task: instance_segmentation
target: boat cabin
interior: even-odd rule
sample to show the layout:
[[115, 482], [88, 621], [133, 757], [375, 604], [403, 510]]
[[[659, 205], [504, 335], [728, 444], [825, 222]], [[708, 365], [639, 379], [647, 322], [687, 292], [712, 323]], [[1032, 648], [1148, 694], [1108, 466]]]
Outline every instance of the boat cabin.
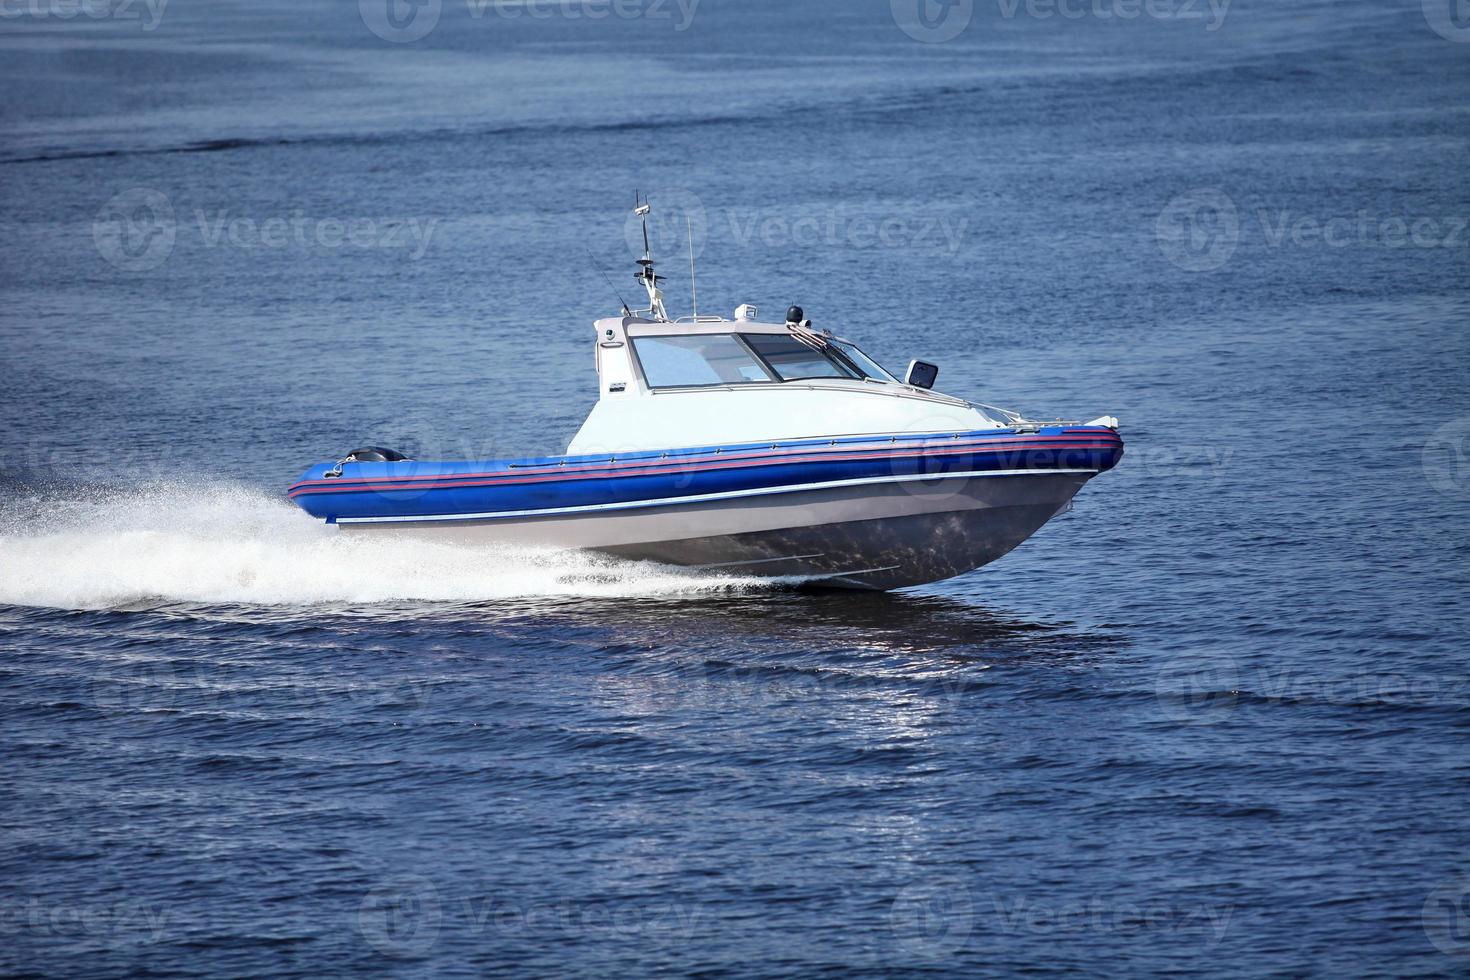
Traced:
[[914, 360], [901, 381], [849, 341], [812, 327], [800, 307], [791, 307], [783, 324], [760, 322], [755, 307], [742, 304], [731, 319], [696, 314], [680, 319], [669, 318], [649, 245], [647, 201], [637, 201], [634, 214], [643, 219], [644, 250], [635, 278], [648, 294], [648, 309], [633, 311], [624, 305], [623, 316], [595, 322], [599, 400], [568, 448], [568, 455], [579, 455], [769, 443], [790, 440], [868, 435], [948, 433], [1007, 428], [1024, 422], [1019, 416], [931, 391], [938, 368]]
[[635, 315], [600, 320], [595, 324], [599, 401], [567, 450], [574, 455], [871, 434], [909, 434], [1005, 428], [1012, 423], [1004, 414], [900, 380], [848, 340], [811, 329], [809, 321], [759, 322], [750, 307], [742, 307], [735, 319], [708, 316], [671, 321]]

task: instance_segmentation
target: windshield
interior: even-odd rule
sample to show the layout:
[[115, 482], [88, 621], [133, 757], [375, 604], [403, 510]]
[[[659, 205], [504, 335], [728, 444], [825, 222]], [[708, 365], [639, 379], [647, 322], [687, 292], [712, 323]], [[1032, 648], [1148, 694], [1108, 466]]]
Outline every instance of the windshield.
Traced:
[[864, 379], [895, 382], [895, 378], [853, 344], [828, 337], [821, 348], [813, 347], [789, 334], [704, 334], [694, 335], [652, 336], [632, 338], [634, 352], [650, 388], [694, 387], [819, 379]]
[[822, 378], [856, 378], [862, 375], [840, 359], [832, 356], [828, 352], [811, 347], [790, 335], [770, 334], [742, 334], [742, 338], [783, 381]]
[[841, 351], [853, 365], [867, 377], [875, 380], [897, 382], [898, 380], [879, 364], [850, 342], [834, 339], [830, 342]]

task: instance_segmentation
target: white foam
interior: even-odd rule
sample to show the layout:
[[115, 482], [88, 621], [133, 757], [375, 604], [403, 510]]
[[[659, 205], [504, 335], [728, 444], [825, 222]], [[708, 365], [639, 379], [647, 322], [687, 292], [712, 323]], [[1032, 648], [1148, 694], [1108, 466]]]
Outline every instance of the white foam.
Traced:
[[729, 591], [761, 586], [759, 580], [695, 574], [646, 563], [622, 562], [579, 553], [527, 550], [491, 550], [430, 542], [373, 540], [341, 534], [282, 500], [237, 486], [155, 485], [143, 489], [10, 504], [0, 515], [0, 603], [75, 609], [96, 609], [155, 602], [264, 605], [406, 601], [469, 602], [532, 596], [663, 596]]

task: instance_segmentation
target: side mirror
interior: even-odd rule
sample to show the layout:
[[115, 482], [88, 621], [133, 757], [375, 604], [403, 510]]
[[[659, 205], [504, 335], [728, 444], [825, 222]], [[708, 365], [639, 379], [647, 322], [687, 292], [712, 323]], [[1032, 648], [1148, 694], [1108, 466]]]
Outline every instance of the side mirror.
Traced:
[[914, 360], [909, 363], [905, 379], [905, 384], [924, 389], [931, 389], [936, 382], [939, 370], [938, 365], [918, 360]]

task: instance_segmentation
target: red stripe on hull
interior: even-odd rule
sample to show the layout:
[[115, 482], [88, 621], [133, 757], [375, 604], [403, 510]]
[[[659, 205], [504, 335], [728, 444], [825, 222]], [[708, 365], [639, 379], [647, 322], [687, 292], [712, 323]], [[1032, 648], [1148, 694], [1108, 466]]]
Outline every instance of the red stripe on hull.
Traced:
[[797, 450], [776, 454], [766, 453], [741, 456], [701, 457], [679, 461], [591, 466], [542, 468], [519, 475], [508, 473], [435, 474], [416, 476], [361, 478], [349, 481], [307, 481], [291, 486], [287, 495], [291, 498], [310, 493], [354, 492], [387, 492], [409, 490], [456, 489], [483, 486], [505, 486], [576, 479], [621, 478], [685, 471], [692, 473], [757, 465], [791, 465], [799, 463], [880, 459], [928, 447], [937, 450], [923, 454], [929, 457], [1020, 452], [1030, 448], [1059, 451], [1116, 448], [1122, 445], [1122, 439], [1082, 430], [1088, 439], [1087, 443], [1066, 435], [1004, 439], [989, 438], [945, 447], [942, 451], [933, 443], [898, 445], [879, 452], [836, 452], [829, 450]]

